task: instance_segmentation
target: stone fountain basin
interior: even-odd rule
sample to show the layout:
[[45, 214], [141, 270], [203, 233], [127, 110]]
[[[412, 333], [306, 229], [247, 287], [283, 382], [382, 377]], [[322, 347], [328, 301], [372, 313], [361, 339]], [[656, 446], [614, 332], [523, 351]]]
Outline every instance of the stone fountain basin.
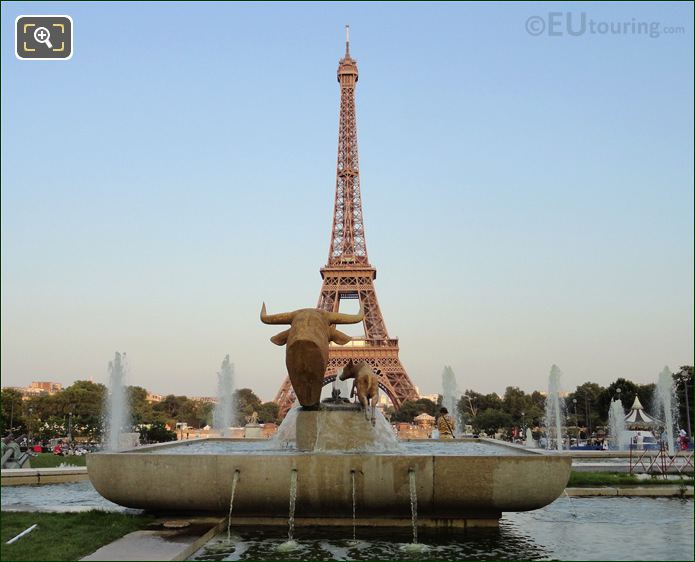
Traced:
[[[481, 519], [495, 523], [503, 511], [523, 511], [537, 509], [550, 503], [562, 494], [570, 476], [571, 457], [530, 452], [518, 447], [487, 443], [482, 440], [462, 440], [405, 444], [405, 453], [334, 453], [263, 450], [269, 442], [250, 444], [251, 440], [203, 439], [190, 442], [150, 446], [119, 452], [102, 452], [87, 455], [88, 474], [96, 490], [108, 500], [124, 506], [157, 511], [228, 512], [234, 473], [239, 471], [233, 509], [235, 524], [285, 522], [288, 514], [291, 472], [297, 470], [296, 519], [310, 521], [320, 518], [322, 524], [352, 522], [352, 481], [354, 472], [356, 509], [361, 522], [411, 523], [410, 472], [415, 474], [418, 520], [447, 521], [450, 526]], [[484, 454], [487, 446], [491, 454]]]

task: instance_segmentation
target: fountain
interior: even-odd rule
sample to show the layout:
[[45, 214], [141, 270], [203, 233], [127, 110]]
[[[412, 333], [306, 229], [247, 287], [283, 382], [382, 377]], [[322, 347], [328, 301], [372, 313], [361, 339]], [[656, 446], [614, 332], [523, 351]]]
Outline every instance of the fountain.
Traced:
[[609, 433], [611, 440], [610, 448], [616, 450], [627, 450], [629, 443], [626, 442], [626, 434], [625, 413], [620, 398], [617, 398], [610, 403], [609, 413]]
[[239, 470], [235, 470], [232, 482], [230, 501], [229, 508], [228, 517], [227, 534], [227, 538], [229, 542], [231, 539], [231, 520], [233, 509], [233, 505], [235, 493], [240, 474]]
[[262, 438], [262, 429], [258, 421], [258, 415], [256, 411], [253, 411], [251, 415], [248, 417], [247, 422], [244, 427], [244, 438], [251, 439], [258, 439]]
[[536, 447], [536, 443], [533, 437], [533, 436], [531, 428], [526, 428], [525, 435], [525, 445], [530, 448], [534, 448]]
[[572, 517], [575, 518], [577, 517], [576, 511], [570, 495], [568, 494], [566, 490], [563, 493], [566, 498], [567, 498], [569, 505], [570, 512]]
[[[285, 365], [292, 392], [283, 394], [283, 403], [293, 397], [300, 404], [289, 411], [275, 440], [219, 438], [160, 444], [126, 451], [87, 454], [89, 480], [101, 495], [120, 505], [157, 511], [224, 512], [231, 508], [233, 476], [241, 473], [233, 498], [234, 525], [285, 525], [290, 504], [290, 543], [293, 525], [362, 525], [367, 526], [412, 525], [416, 509], [418, 527], [445, 527], [497, 526], [502, 512], [531, 510], [546, 506], [562, 494], [570, 476], [571, 458], [474, 438], [400, 443], [378, 409], [372, 426], [358, 405], [321, 403], [321, 390], [349, 360], [381, 365], [386, 371], [379, 385], [399, 407], [401, 399], [416, 392], [410, 381], [399, 375], [398, 340], [385, 335], [369, 336], [355, 340], [339, 329], [346, 324], [361, 324], [366, 327], [383, 323], [373, 287], [376, 271], [368, 262], [362, 225], [354, 105], [354, 88], [358, 69], [347, 48], [338, 71], [345, 106], [341, 111], [341, 144], [336, 192], [336, 214], [328, 266], [321, 271], [324, 283], [320, 308], [305, 308], [268, 315], [265, 304], [261, 306], [260, 321], [279, 328], [269, 341], [285, 348]], [[262, 219], [267, 234], [279, 237], [298, 217], [287, 211], [275, 220]], [[339, 313], [340, 300], [358, 298], [361, 306], [358, 314]], [[446, 395], [456, 396], [453, 372], [444, 377], [453, 390]], [[358, 502], [360, 519], [349, 516]], [[279, 270], [272, 279], [284, 279]], [[427, 328], [435, 332], [444, 324]], [[186, 482], [172, 490], [172, 483]]]
[[458, 415], [458, 402], [460, 395], [457, 384], [455, 374], [451, 366], [445, 366], [442, 375], [442, 404], [454, 418], [457, 422], [456, 427], [461, 428], [462, 426], [461, 421]]
[[233, 398], [234, 390], [234, 364], [230, 362], [230, 358], [227, 354], [222, 363], [218, 375], [217, 395], [218, 401], [215, 407], [213, 418], [213, 428], [219, 431], [224, 438], [230, 436], [230, 428], [235, 422], [235, 407]]
[[410, 496], [411, 512], [413, 535], [413, 544], [418, 544], [417, 525], [417, 493], [416, 474], [414, 469], [409, 469], [409, 488]]
[[664, 422], [666, 437], [666, 443], [669, 455], [675, 455], [675, 439], [676, 431], [675, 422], [678, 418], [678, 403], [674, 385], [673, 376], [667, 365], [659, 374], [657, 383], [656, 396], [659, 411]]
[[290, 491], [289, 517], [288, 520], [288, 540], [293, 540], [294, 528], [294, 522], [296, 502], [297, 488], [297, 470], [293, 469], [291, 472]]
[[292, 469], [290, 473], [290, 488], [289, 505], [288, 528], [288, 540], [281, 544], [275, 549], [279, 552], [290, 552], [296, 549], [298, 545], [294, 539], [295, 516], [297, 489], [297, 469]]
[[[159, 511], [227, 512], [234, 508], [234, 525], [286, 525], [289, 504], [289, 537], [281, 548], [290, 550], [296, 547], [293, 534], [294, 525], [414, 525], [414, 540], [418, 527], [455, 527], [496, 526], [503, 511], [526, 511], [546, 506], [562, 494], [570, 475], [571, 459], [482, 439], [399, 442], [383, 415], [377, 410], [374, 427], [359, 405], [337, 401], [320, 402], [321, 387], [333, 379], [324, 377], [329, 339], [346, 342], [334, 324], [360, 322], [363, 313], [354, 316], [309, 309], [269, 316], [263, 307], [261, 319], [270, 324], [290, 324], [290, 328], [272, 338], [273, 343], [287, 344], [286, 361], [291, 382], [301, 405], [290, 410], [279, 429], [277, 439], [266, 440], [219, 438], [153, 445], [122, 452], [102, 452], [87, 455], [88, 476], [99, 494], [123, 506]], [[184, 481], [188, 484], [172, 495], [170, 486], [173, 481]], [[243, 487], [234, 484], [240, 473], [243, 477]], [[354, 517], [357, 501], [360, 506], [360, 519]], [[466, 485], [461, 485], [461, 475], [465, 475]]]
[[548, 390], [546, 398], [546, 407], [545, 424], [547, 436], [547, 449], [553, 449], [552, 443], [555, 442], [555, 447], [558, 451], [562, 451], [562, 447], [563, 435], [562, 431], [565, 416], [564, 411], [564, 401], [560, 398], [562, 372], [557, 366], [553, 364], [549, 375], [548, 384]]
[[410, 495], [411, 517], [413, 536], [412, 542], [401, 546], [401, 551], [411, 554], [425, 553], [428, 549], [427, 546], [418, 542], [418, 508], [417, 485], [416, 472], [414, 468], [409, 469], [409, 489]]
[[109, 362], [108, 366], [109, 376], [105, 408], [105, 432], [104, 447], [109, 450], [127, 449], [139, 445], [139, 433], [131, 432], [130, 408], [125, 383], [127, 368], [126, 353], [115, 352], [114, 360]]
[[[159, 511], [228, 512], [232, 503], [231, 491], [236, 470], [243, 476], [243, 485], [236, 486], [233, 501], [234, 525], [280, 525], [287, 522], [287, 509], [295, 486], [288, 486], [288, 475], [295, 471], [297, 493], [294, 523], [302, 525], [353, 525], [353, 474], [361, 474], [354, 482], [354, 496], [360, 507], [359, 525], [411, 525], [410, 492], [410, 468], [417, 472], [418, 498], [418, 524], [422, 526], [464, 527], [496, 525], [502, 511], [524, 511], [543, 507], [561, 495], [570, 475], [571, 458], [522, 449], [482, 439], [400, 442], [395, 449], [373, 440], [371, 424], [359, 410], [334, 410], [325, 407], [314, 411], [297, 408], [293, 415], [296, 431], [294, 438], [281, 446], [271, 440], [217, 438], [146, 446], [122, 452], [104, 452], [89, 454], [87, 458], [88, 473], [93, 485], [102, 496], [122, 506]], [[170, 482], [184, 481], [188, 484], [172, 495]], [[466, 486], [460, 484], [461, 474], [466, 474]]]
[[355, 475], [355, 471], [353, 470], [351, 471], [352, 489], [352, 543], [354, 546], [357, 542], [356, 537], [356, 498]]

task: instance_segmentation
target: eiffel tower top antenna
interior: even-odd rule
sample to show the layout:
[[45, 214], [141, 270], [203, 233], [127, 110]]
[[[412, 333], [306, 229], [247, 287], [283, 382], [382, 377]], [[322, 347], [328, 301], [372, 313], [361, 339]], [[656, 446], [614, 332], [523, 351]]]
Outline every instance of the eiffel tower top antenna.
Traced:
[[346, 25], [346, 52], [344, 57], [340, 59], [337, 74], [337, 79], [340, 85], [340, 108], [334, 212], [327, 266], [338, 266], [351, 267], [358, 265], [369, 267], [364, 229], [360, 184], [355, 97], [355, 90], [358, 79], [357, 62], [349, 55], [349, 26]]

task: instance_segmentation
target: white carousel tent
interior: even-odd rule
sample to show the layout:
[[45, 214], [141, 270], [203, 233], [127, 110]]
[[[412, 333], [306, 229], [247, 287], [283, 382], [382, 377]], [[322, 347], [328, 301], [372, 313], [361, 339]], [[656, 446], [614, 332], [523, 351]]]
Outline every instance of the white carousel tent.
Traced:
[[662, 421], [655, 418], [646, 413], [637, 395], [629, 412], [625, 417], [625, 424], [627, 429], [632, 430], [652, 429], [658, 426], [663, 425]]
[[433, 425], [435, 421], [435, 417], [430, 415], [425, 412], [424, 412], [414, 418], [414, 421], [418, 424], [428, 424]]

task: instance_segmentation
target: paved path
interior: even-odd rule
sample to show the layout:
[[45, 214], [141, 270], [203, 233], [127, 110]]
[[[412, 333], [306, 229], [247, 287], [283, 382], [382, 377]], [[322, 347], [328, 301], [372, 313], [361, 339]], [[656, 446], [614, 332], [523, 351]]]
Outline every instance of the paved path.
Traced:
[[648, 486], [601, 487], [584, 487], [566, 488], [567, 495], [573, 497], [593, 497], [602, 496], [611, 497], [620, 496], [624, 497], [628, 496], [635, 497], [693, 497], [693, 486], [653, 485]]
[[102, 547], [81, 560], [96, 561], [161, 561], [186, 560], [219, 532], [225, 526], [226, 518], [214, 517], [187, 517], [179, 520], [189, 522], [188, 526], [177, 529], [164, 528], [164, 519], [154, 523], [160, 527], [156, 529], [136, 531]]
[[62, 467], [60, 468], [44, 468], [4, 469], [0, 470], [1, 486], [26, 485], [66, 483], [88, 480], [87, 467]]

